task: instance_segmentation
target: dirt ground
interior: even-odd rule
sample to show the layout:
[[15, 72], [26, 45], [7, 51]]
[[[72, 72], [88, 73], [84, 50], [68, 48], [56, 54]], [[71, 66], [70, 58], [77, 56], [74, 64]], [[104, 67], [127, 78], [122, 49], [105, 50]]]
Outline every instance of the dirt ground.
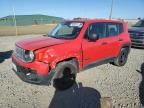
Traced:
[[9, 36], [0, 38], [0, 59], [1, 57], [0, 64], [0, 108], [98, 108], [97, 106], [100, 101], [102, 97], [110, 97], [112, 100], [113, 108], [140, 108], [140, 104], [144, 104], [144, 73], [142, 73], [140, 68], [144, 61], [144, 49], [138, 49], [132, 48], [129, 57], [128, 61], [126, 65], [122, 67], [117, 67], [110, 64], [106, 64], [93, 68], [84, 71], [78, 74], [77, 79], [77, 84], [71, 88], [65, 91], [57, 91], [51, 86], [41, 86], [29, 84], [22, 81], [18, 78], [16, 74], [12, 71], [11, 67], [11, 61], [10, 57], [14, 48], [14, 42], [26, 38], [32, 37], [36, 37], [39, 35], [26, 35], [24, 36], [12, 36], [14, 37]]
[[[55, 24], [47, 24], [43, 25], [38, 25], [24, 26], [17, 26], [17, 35], [21, 35], [34, 34], [47, 34], [48, 32], [49, 31], [57, 25]], [[0, 36], [15, 36], [16, 34], [16, 28], [13, 26], [0, 26]]]

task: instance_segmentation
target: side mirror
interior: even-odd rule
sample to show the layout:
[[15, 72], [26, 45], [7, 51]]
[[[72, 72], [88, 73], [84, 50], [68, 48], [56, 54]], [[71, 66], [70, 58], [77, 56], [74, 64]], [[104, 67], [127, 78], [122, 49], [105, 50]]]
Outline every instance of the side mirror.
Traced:
[[89, 40], [91, 41], [95, 41], [99, 39], [99, 36], [98, 35], [93, 33], [94, 34], [90, 34], [88, 37]]

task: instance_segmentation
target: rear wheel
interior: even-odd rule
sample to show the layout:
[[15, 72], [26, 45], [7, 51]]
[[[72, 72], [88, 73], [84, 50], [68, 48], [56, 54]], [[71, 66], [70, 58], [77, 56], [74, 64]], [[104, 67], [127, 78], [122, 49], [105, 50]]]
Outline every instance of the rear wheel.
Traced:
[[77, 66], [76, 64], [70, 61], [65, 61], [60, 63], [56, 66], [55, 71], [56, 72], [54, 77], [53, 80], [53, 85], [56, 89], [60, 90], [64, 90], [70, 88], [75, 82], [76, 76], [77, 70], [78, 72]]
[[118, 57], [114, 60], [114, 65], [119, 66], [124, 66], [126, 64], [128, 57], [128, 52], [127, 48], [122, 48], [120, 52]]

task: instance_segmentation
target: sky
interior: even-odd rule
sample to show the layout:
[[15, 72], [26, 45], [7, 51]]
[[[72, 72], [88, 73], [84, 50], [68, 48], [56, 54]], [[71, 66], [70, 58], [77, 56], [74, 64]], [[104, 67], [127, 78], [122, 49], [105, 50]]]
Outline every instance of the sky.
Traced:
[[[8, 16], [9, 15], [13, 15], [13, 8], [14, 6], [15, 14], [18, 15], [22, 15], [41, 14], [53, 16], [62, 17], [66, 19], [71, 19], [76, 17], [93, 18], [108, 18], [110, 13], [111, 1], [113, 0], [1, 0], [0, 5], [0, 17]], [[136, 18], [140, 18], [138, 17], [144, 18], [144, 0], [114, 0], [113, 10], [112, 17], [115, 18], [125, 18], [129, 19]]]

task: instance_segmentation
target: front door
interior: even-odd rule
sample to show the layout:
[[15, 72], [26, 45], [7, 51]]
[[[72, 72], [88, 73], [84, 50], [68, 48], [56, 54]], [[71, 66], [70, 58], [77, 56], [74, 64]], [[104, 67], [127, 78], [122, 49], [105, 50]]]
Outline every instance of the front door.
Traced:
[[[90, 24], [86, 32], [85, 37], [83, 40], [82, 46], [83, 50], [83, 61], [84, 65], [83, 63], [84, 66], [91, 63], [107, 58], [109, 53], [109, 45], [108, 41], [106, 37], [106, 23], [98, 23], [100, 22], [96, 23]], [[95, 41], [90, 41], [88, 36], [91, 34], [95, 34], [98, 35], [99, 39]]]

